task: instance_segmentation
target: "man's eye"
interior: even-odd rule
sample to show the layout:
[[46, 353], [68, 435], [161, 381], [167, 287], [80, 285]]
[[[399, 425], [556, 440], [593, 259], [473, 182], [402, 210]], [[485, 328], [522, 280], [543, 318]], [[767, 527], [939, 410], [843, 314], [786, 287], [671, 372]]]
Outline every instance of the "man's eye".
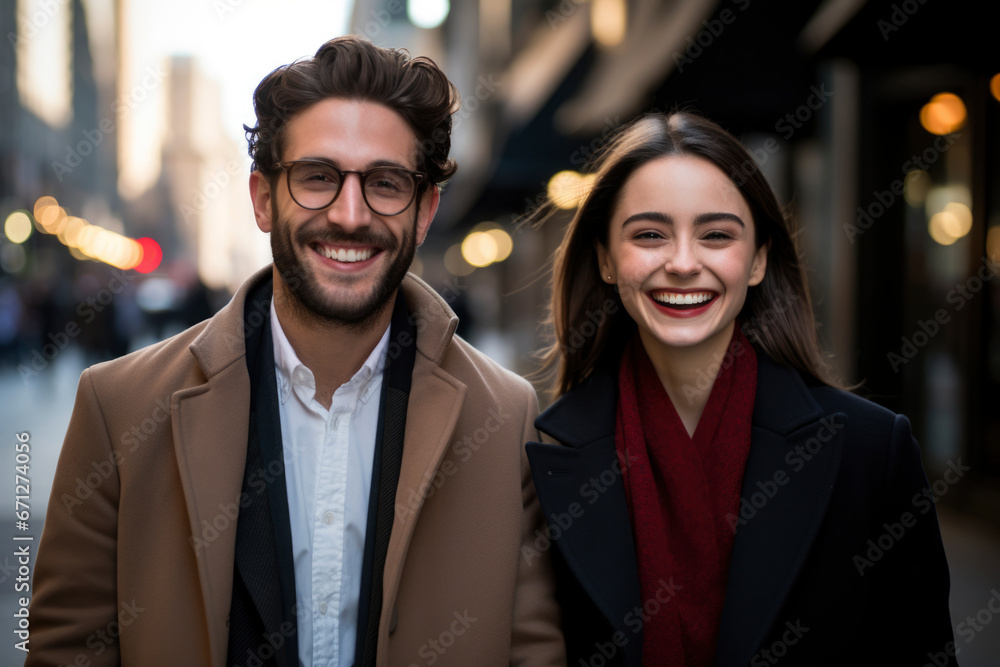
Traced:
[[304, 170], [296, 177], [303, 183], [307, 182], [320, 184], [329, 183], [335, 183], [338, 181], [337, 174], [329, 170], [319, 169], [310, 169]]
[[400, 192], [408, 189], [406, 177], [402, 174], [391, 170], [386, 170], [373, 173], [368, 177], [366, 186], [367, 188], [385, 192]]

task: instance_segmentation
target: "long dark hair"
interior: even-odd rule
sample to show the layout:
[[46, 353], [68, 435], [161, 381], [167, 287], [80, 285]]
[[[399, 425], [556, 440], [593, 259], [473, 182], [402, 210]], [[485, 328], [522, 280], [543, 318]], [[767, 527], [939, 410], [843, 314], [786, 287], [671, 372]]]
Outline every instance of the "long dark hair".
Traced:
[[[828, 360], [820, 350], [809, 293], [794, 238], [794, 222], [784, 214], [770, 185], [740, 142], [714, 122], [687, 112], [655, 113], [642, 116], [618, 132], [596, 158], [591, 169], [596, 177], [571, 222], [554, 256], [550, 321], [556, 338], [543, 352], [541, 374], [551, 378], [554, 397], [562, 394], [585, 381], [595, 369], [618, 358], [637, 327], [622, 306], [615, 287], [600, 279], [596, 243], [607, 246], [609, 223], [623, 187], [634, 172], [649, 162], [670, 155], [690, 155], [708, 160], [729, 176], [750, 208], [755, 225], [756, 247], [768, 244], [766, 272], [761, 284], [751, 287], [739, 317], [744, 335], [758, 348], [776, 360], [830, 386], [841, 386], [834, 376]], [[539, 222], [550, 216], [545, 206], [535, 215]]]

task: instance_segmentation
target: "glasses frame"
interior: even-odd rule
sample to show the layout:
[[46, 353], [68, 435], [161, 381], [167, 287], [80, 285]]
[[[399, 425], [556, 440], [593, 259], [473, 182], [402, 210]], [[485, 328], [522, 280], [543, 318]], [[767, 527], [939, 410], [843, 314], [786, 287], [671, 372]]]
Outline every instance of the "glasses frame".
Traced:
[[[326, 209], [334, 203], [342, 192], [348, 174], [358, 174], [362, 197], [370, 211], [375, 214], [386, 217], [392, 217], [404, 213], [413, 203], [423, 188], [424, 183], [429, 181], [429, 173], [389, 165], [376, 167], [365, 171], [347, 170], [342, 170], [338, 168], [331, 162], [319, 159], [301, 159], [279, 162], [275, 165], [286, 173], [286, 185], [291, 199], [303, 209], [316, 211]], [[299, 163], [316, 164], [332, 169], [340, 176], [340, 182], [338, 188], [330, 202], [323, 206], [317, 207], [306, 206], [297, 200], [292, 190], [290, 178], [290, 171], [292, 166]], [[414, 189], [410, 199], [400, 210], [394, 213], [384, 213], [375, 209], [368, 200], [364, 185], [366, 178], [374, 172], [389, 169], [409, 174], [414, 180]]]

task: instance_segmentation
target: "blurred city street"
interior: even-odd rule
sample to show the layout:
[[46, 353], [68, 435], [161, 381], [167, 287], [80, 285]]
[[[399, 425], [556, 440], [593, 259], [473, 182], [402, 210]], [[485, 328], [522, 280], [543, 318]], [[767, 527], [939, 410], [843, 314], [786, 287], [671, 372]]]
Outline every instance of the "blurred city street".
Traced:
[[1000, 279], [1000, 172], [1000, 60], [981, 2], [911, 0], [459, 0], [256, 0], [146, 2], [135, 0], [0, 0], [0, 220], [0, 416], [10, 469], [0, 479], [4, 502], [14, 503], [17, 433], [30, 433], [30, 517], [25, 531], [11, 508], [0, 519], [9, 545], [0, 550], [1, 667], [24, 662], [17, 648], [18, 547], [36, 552], [58, 457], [83, 368], [163, 339], [214, 314], [249, 276], [272, 260], [271, 239], [257, 228], [247, 186], [253, 167], [246, 140], [258, 122], [252, 94], [260, 81], [281, 64], [309, 57], [321, 43], [344, 34], [434, 60], [460, 95], [450, 120], [449, 153], [459, 170], [442, 183], [440, 206], [410, 269], [444, 297], [460, 319], [456, 333], [502, 365], [526, 377], [538, 368], [538, 351], [552, 342], [550, 263], [596, 178], [594, 159], [614, 143], [618, 132], [645, 113], [684, 110], [713, 120], [738, 139], [750, 155], [738, 169], [767, 179], [793, 229], [821, 345], [844, 386], [909, 420], [931, 482], [962, 465], [961, 485], [944, 484], [938, 509], [952, 577], [951, 611], [961, 666], [1000, 667], [1000, 554]]

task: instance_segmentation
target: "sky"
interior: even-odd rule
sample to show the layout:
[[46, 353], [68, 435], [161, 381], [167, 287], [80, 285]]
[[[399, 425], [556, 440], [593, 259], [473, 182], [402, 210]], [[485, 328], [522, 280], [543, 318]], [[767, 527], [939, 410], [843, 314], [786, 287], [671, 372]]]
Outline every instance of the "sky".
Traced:
[[[252, 93], [261, 79], [276, 67], [313, 54], [322, 43], [346, 31], [352, 3], [348, 0], [175, 0], [168, 2], [150, 2], [143, 0], [127, 0], [127, 49], [132, 77], [125, 85], [123, 95], [142, 91], [150, 68], [163, 69], [165, 60], [174, 55], [187, 55], [196, 58], [200, 69], [220, 86], [220, 109], [224, 131], [243, 148], [245, 140], [242, 124], [253, 125]], [[139, 191], [155, 177], [158, 166], [158, 146], [164, 107], [161, 87], [156, 87], [130, 117], [135, 124], [128, 133], [131, 147], [130, 171], [136, 182], [125, 185], [126, 190], [135, 189]]]

